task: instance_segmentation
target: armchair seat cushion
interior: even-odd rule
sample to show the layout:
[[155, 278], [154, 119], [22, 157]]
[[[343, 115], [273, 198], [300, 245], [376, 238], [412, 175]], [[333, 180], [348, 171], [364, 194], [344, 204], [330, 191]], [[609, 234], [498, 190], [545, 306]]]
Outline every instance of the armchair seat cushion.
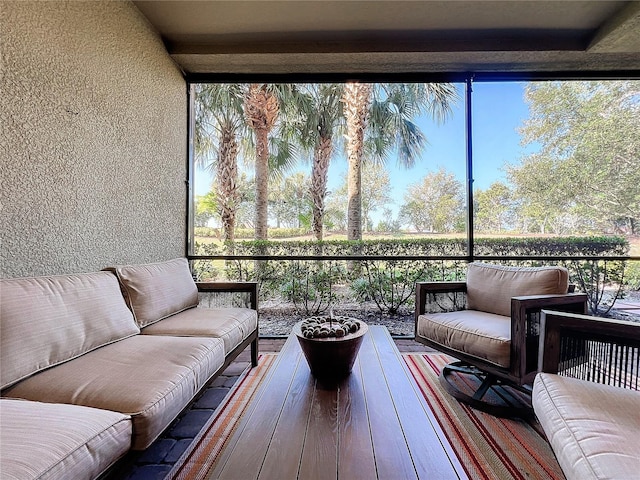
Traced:
[[541, 372], [535, 378], [532, 399], [534, 410], [546, 435], [567, 478], [586, 479], [625, 479], [638, 478], [640, 471], [640, 459], [637, 442], [640, 429], [640, 392]]
[[463, 310], [454, 312], [440, 313], [431, 313], [420, 315], [417, 322], [417, 335], [428, 339], [450, 349], [461, 352], [506, 368], [510, 367], [511, 325], [510, 317], [472, 310]]
[[225, 354], [229, 353], [251, 334], [257, 327], [257, 311], [249, 308], [207, 308], [199, 307], [186, 310], [142, 329], [141, 333], [151, 335], [210, 337], [221, 338], [224, 342]]

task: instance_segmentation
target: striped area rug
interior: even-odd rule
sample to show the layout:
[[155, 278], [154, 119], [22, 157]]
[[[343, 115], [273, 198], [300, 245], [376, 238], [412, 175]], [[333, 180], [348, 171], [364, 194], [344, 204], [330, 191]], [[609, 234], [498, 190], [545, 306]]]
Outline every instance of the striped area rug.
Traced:
[[213, 468], [216, 460], [227, 442], [235, 430], [239, 420], [245, 411], [251, 399], [277, 357], [276, 353], [260, 354], [258, 365], [254, 368], [246, 370], [200, 432], [166, 477], [165, 480], [187, 480], [204, 479]]
[[[536, 424], [520, 420], [501, 419], [472, 409], [459, 403], [441, 388], [438, 379], [441, 368], [448, 362], [448, 357], [441, 354], [402, 354], [404, 359], [418, 386], [439, 422], [441, 427], [470, 479], [565, 479], [547, 442]], [[245, 372], [238, 381], [198, 436], [165, 479], [178, 480], [204, 479], [212, 471], [216, 461], [261, 382], [268, 374], [278, 354], [262, 354], [258, 366]]]
[[528, 421], [517, 419], [498, 418], [471, 408], [459, 402], [444, 391], [438, 380], [441, 369], [451, 360], [444, 354], [403, 354], [404, 359], [427, 402], [470, 478], [474, 479], [561, 479], [565, 478], [541, 429], [535, 420]]

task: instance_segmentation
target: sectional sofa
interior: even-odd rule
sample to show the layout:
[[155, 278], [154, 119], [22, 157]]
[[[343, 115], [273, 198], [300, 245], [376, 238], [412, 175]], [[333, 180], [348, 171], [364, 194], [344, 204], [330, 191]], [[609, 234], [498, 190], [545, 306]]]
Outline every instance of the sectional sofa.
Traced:
[[[98, 272], [0, 280], [1, 309], [0, 320], [0, 479], [91, 479], [99, 476], [130, 450], [144, 450], [163, 432], [206, 384], [217, 375], [242, 351], [250, 345], [253, 366], [257, 363], [258, 340], [257, 291], [256, 283], [194, 283], [187, 260], [182, 258], [153, 264], [116, 266]], [[246, 306], [207, 308], [200, 306], [199, 292], [232, 292], [249, 298]]]

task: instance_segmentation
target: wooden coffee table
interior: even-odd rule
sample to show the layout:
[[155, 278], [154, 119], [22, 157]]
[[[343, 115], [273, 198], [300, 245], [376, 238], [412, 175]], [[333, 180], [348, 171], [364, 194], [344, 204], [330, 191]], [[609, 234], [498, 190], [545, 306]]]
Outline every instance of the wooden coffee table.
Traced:
[[316, 380], [312, 375], [295, 336], [290, 336], [253, 399], [234, 434], [221, 454], [211, 478], [232, 479], [345, 479], [390, 479], [394, 480], [467, 478], [433, 415], [416, 386], [386, 328], [379, 326], [370, 326], [362, 345], [351, 374], [337, 384], [329, 385]]

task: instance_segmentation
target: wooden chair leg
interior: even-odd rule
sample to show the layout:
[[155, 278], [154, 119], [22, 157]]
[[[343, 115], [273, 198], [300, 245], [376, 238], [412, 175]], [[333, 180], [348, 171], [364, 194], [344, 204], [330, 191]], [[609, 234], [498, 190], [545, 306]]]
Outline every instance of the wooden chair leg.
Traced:
[[258, 355], [259, 351], [258, 346], [258, 338], [257, 336], [255, 340], [251, 342], [251, 363], [252, 367], [256, 367], [258, 364]]

